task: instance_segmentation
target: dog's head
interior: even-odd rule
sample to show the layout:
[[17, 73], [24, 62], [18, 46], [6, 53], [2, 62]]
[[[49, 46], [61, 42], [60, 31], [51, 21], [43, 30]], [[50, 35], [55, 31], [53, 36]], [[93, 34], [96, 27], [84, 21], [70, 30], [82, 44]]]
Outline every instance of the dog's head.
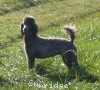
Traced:
[[22, 23], [21, 26], [21, 31], [22, 35], [26, 34], [31, 33], [34, 35], [36, 35], [38, 31], [38, 28], [35, 22], [35, 21], [34, 17], [30, 16], [24, 18]]

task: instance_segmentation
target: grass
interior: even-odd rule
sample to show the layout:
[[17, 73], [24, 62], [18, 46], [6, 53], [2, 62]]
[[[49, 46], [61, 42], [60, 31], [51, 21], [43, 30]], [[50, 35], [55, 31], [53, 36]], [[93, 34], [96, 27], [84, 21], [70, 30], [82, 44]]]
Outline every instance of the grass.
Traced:
[[[47, 3], [39, 4], [38, 6], [22, 9], [18, 11], [14, 12], [13, 8], [12, 10], [13, 11], [0, 16], [0, 89], [3, 90], [19, 90], [39, 90], [37, 89], [45, 90], [43, 89], [50, 90], [55, 90], [53, 89], [61, 90], [59, 89], [65, 90], [67, 87], [67, 90], [93, 90], [91, 89], [99, 90], [100, 86], [100, 52], [99, 48], [100, 40], [100, 31], [99, 33], [100, 25], [100, 1], [98, 0], [82, 0], [84, 1], [78, 0], [73, 0], [69, 1], [65, 0], [57, 0]], [[48, 37], [49, 36], [54, 37], [58, 37], [67, 38], [67, 36], [62, 30], [63, 25], [70, 24], [70, 23], [75, 24], [78, 30], [77, 32], [77, 36], [75, 42], [78, 48], [78, 57], [81, 68], [79, 71], [74, 71], [76, 70], [69, 71], [66, 66], [62, 65], [63, 61], [62, 61], [60, 56], [57, 56], [49, 58], [43, 60], [37, 59], [36, 62], [35, 70], [31, 75], [28, 71], [27, 67], [27, 63], [24, 52], [23, 47], [23, 42], [21, 38], [20, 31], [20, 23], [22, 22], [22, 18], [28, 15], [33, 15], [36, 19], [36, 21], [39, 26], [39, 35], [42, 36]], [[0, 1], [1, 3], [5, 1]], [[23, 6], [22, 2], [21, 5]]]
[[19, 11], [20, 9], [27, 8], [34, 6], [37, 6], [38, 4], [45, 3], [53, 0], [1, 0], [0, 3], [0, 15], [3, 15], [7, 13], [15, 11]]

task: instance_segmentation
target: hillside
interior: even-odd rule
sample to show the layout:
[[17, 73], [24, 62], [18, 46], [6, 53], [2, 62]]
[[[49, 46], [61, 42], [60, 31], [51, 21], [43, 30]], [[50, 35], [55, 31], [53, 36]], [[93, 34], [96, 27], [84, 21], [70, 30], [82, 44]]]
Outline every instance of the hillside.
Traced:
[[[26, 2], [26, 0], [7, 0], [5, 3], [5, 0], [1, 0], [0, 3], [0, 90], [39, 90], [37, 89], [46, 90], [55, 90], [53, 89], [60, 90], [72, 90], [94, 90], [92, 89], [99, 90], [100, 88], [100, 36], [100, 1], [98, 0], [66, 0], [30, 0]], [[77, 29], [77, 35], [75, 41], [76, 46], [77, 44], [78, 52], [78, 58], [81, 69], [79, 70], [75, 70], [69, 71], [67, 67], [63, 64], [62, 58], [59, 56], [48, 58], [42, 60], [40, 59], [36, 59], [35, 66], [35, 70], [34, 72], [30, 74], [27, 67], [27, 62], [24, 51], [23, 46], [23, 42], [22, 37], [20, 31], [20, 25], [24, 17], [30, 15], [34, 16], [37, 24], [39, 28], [39, 32], [38, 34], [39, 36], [48, 37], [66, 38], [67, 40], [68, 35], [65, 34], [62, 30], [63, 26], [65, 25], [72, 24], [76, 25]]]

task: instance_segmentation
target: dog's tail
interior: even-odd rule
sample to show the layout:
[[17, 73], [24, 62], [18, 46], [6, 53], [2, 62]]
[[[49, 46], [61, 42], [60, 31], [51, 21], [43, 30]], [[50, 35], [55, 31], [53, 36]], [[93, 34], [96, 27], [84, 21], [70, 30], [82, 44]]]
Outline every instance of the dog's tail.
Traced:
[[76, 27], [71, 25], [69, 26], [64, 26], [64, 30], [70, 35], [71, 42], [73, 43], [76, 35], [75, 36]]

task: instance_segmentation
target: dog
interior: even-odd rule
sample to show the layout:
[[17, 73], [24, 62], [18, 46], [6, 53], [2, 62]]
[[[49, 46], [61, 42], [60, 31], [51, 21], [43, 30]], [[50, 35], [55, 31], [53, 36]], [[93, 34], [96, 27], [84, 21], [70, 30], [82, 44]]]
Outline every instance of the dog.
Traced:
[[77, 55], [77, 49], [75, 45], [74, 44], [75, 34], [74, 29], [73, 27], [65, 26], [64, 29], [66, 33], [70, 34], [70, 40], [62, 39], [63, 38], [58, 39], [54, 38], [53, 39], [47, 38], [48, 39], [44, 38], [43, 38], [37, 35], [38, 31], [38, 27], [35, 21], [34, 17], [30, 16], [26, 16], [28, 17], [24, 17], [23, 22], [21, 24], [21, 33], [23, 38], [25, 51], [27, 59], [28, 59], [28, 66], [29, 70], [32, 70], [34, 66], [35, 62], [35, 60], [36, 58], [41, 59], [47, 58], [50, 57], [57, 55], [61, 55], [63, 61], [67, 66], [69, 69], [75, 66], [76, 66], [80, 65], [78, 64]]

